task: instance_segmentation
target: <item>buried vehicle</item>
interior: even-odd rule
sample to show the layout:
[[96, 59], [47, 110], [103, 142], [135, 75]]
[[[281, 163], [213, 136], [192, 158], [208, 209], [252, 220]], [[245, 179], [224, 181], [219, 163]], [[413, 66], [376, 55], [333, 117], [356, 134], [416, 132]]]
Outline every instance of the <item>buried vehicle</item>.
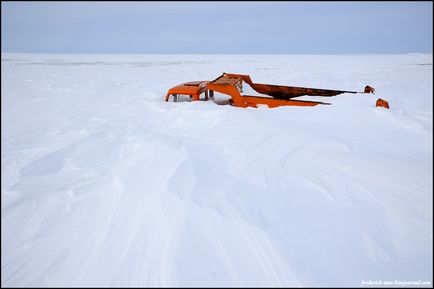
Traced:
[[[375, 93], [375, 89], [367, 85], [364, 92], [310, 88], [267, 84], [253, 83], [249, 75], [224, 73], [213, 81], [198, 81], [183, 83], [172, 88], [166, 93], [165, 101], [169, 101], [171, 94], [176, 102], [178, 99], [178, 95], [188, 95], [193, 101], [200, 100], [200, 94], [205, 93], [204, 101], [214, 96], [214, 91], [224, 94], [229, 95], [231, 99], [227, 103], [237, 107], [270, 107], [270, 108], [282, 106], [306, 106], [327, 105], [331, 103], [324, 102], [293, 99], [302, 96], [312, 96], [329, 97], [338, 95], [344, 93]], [[243, 95], [243, 82], [247, 83], [252, 89], [263, 96]]]

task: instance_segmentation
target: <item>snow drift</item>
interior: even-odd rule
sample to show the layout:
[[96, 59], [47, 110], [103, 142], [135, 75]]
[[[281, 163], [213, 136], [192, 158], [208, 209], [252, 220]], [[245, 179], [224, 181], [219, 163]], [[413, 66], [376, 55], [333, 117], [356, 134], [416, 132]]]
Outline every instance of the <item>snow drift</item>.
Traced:
[[[432, 200], [433, 192], [432, 55], [267, 56], [261, 55], [62, 55], [2, 54], [2, 185], [2, 286], [359, 286], [367, 280], [420, 280], [432, 282]], [[326, 99], [331, 106], [244, 109], [204, 102], [164, 103], [163, 98], [168, 88], [182, 82], [215, 78], [223, 72], [250, 74], [254, 82], [360, 91], [368, 84], [376, 88], [376, 95], [345, 94]], [[375, 108], [375, 100], [380, 97], [389, 101], [391, 109]]]

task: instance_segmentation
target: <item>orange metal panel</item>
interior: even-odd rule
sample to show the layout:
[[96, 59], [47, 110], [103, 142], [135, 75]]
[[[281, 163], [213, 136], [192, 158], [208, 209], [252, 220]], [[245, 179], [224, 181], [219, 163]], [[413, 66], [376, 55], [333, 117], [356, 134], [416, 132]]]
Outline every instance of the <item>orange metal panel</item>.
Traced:
[[196, 101], [200, 99], [200, 94], [204, 93], [205, 91], [205, 96], [206, 101], [208, 99], [207, 86], [208, 81], [195, 81], [193, 82], [189, 82], [178, 85], [170, 89], [169, 90], [166, 95], [165, 100], [166, 101], [170, 100], [169, 99], [170, 95], [179, 95], [177, 94], [189, 95], [192, 97], [193, 101]]

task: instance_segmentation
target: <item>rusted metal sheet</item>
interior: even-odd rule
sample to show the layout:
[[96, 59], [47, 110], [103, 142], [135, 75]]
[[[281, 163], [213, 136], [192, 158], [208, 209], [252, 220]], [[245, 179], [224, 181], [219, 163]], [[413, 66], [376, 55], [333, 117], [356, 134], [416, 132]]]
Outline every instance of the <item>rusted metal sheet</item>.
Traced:
[[329, 97], [338, 95], [344, 93], [356, 93], [358, 92], [348, 91], [332, 90], [324, 89], [320, 89], [300, 87], [283, 86], [277, 85], [262, 84], [258, 84], [254, 83], [252, 87], [256, 92], [272, 96], [272, 97], [280, 99], [288, 99], [292, 98], [306, 95], [311, 96], [318, 96]]
[[350, 91], [337, 90], [323, 89], [311, 88], [290, 86], [276, 85], [265, 84], [253, 83], [248, 75], [230, 74], [223, 73], [222, 77], [224, 78], [224, 76], [233, 77], [237, 76], [240, 77], [247, 83], [257, 92], [263, 94], [269, 95], [275, 98], [280, 99], [288, 99], [292, 98], [306, 95], [311, 96], [318, 96], [329, 97], [338, 95], [344, 93], [356, 93], [358, 92]]

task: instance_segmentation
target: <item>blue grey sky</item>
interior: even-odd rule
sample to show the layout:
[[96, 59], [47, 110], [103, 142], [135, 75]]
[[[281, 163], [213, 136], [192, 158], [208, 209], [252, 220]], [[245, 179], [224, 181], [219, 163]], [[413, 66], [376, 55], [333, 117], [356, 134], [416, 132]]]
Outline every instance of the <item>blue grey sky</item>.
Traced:
[[1, 2], [1, 52], [50, 53], [149, 53], [276, 54], [325, 54], [396, 53], [432, 53], [433, 30], [433, 6], [431, 2]]

